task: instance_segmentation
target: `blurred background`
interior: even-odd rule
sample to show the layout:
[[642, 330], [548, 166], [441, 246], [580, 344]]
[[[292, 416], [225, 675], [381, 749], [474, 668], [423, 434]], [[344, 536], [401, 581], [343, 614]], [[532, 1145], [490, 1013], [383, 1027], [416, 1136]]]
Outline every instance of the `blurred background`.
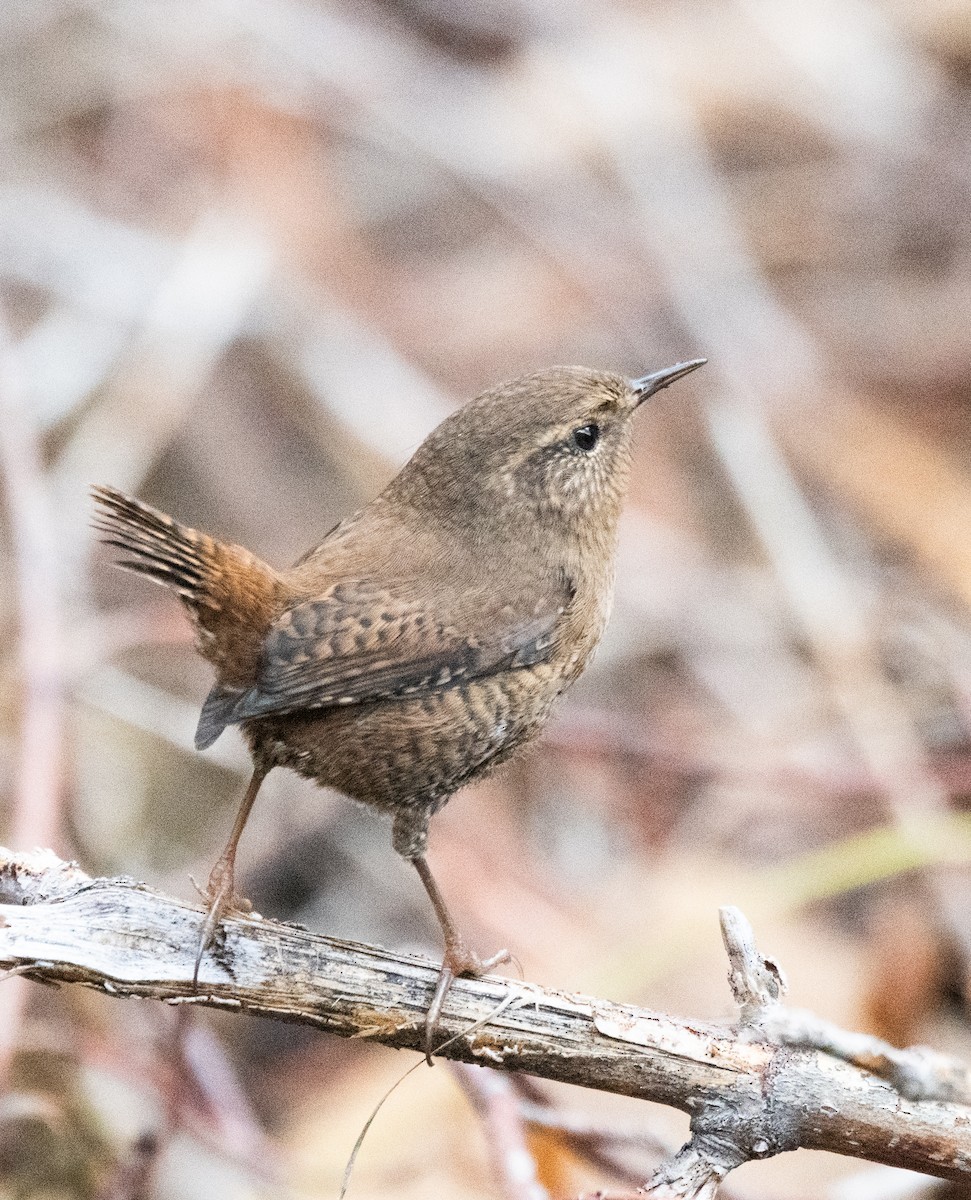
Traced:
[[[635, 478], [623, 525], [615, 613], [596, 663], [563, 704], [544, 742], [493, 779], [462, 794], [432, 823], [431, 862], [460, 922], [484, 953], [508, 944], [531, 981], [701, 1017], [732, 1017], [716, 906], [736, 902], [789, 975], [792, 1001], [850, 1027], [971, 1055], [971, 204], [971, 6], [958, 0], [565, 0], [4, 0], [0, 10], [0, 783], [2, 840], [17, 847], [50, 846], [94, 874], [125, 873], [190, 898], [226, 838], [248, 763], [234, 731], [201, 756], [191, 737], [210, 678], [175, 599], [113, 569], [89, 532], [88, 484], [111, 483], [284, 566], [379, 489], [444, 414], [489, 383], [561, 362], [638, 374], [700, 354], [710, 365], [658, 399], [639, 422]], [[175, 1010], [6, 980], [0, 990], [0, 1197], [136, 1200], [334, 1197], [355, 1138], [378, 1097], [416, 1057], [266, 1022], [194, 1013], [177, 1038]], [[659, 1145], [684, 1138], [686, 1118], [642, 1103], [499, 1079], [500, 1100], [519, 1117], [536, 1169], [514, 1187], [482, 1078], [440, 1065], [412, 1074], [378, 1116], [359, 1157], [350, 1197], [571, 1197], [598, 1187], [624, 1192], [646, 1177]], [[438, 933], [424, 896], [378, 818], [278, 770], [265, 785], [241, 847], [243, 886], [260, 911], [332, 934], [438, 955]], [[729, 1180], [734, 1197], [875, 1198], [940, 1193], [941, 1184], [803, 1151], [743, 1168]]]

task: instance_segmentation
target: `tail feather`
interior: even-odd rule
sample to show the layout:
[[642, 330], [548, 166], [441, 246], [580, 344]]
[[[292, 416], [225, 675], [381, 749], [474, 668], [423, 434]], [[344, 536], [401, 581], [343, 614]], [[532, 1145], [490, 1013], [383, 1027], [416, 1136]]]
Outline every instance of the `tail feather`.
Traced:
[[[137, 559], [116, 559], [117, 565], [131, 572], [145, 575], [154, 581], [170, 587], [184, 598], [209, 607], [215, 607], [215, 603], [200, 591], [200, 582], [180, 571], [178, 567], [169, 563], [153, 562], [147, 556]], [[105, 544], [119, 544], [109, 542]]]
[[104, 535], [103, 542], [122, 550], [128, 557], [118, 560], [118, 565], [144, 575], [174, 590], [192, 604], [216, 608], [217, 601], [207, 588], [207, 560], [213, 560], [217, 544], [205, 535], [182, 525], [151, 507], [112, 488], [95, 486], [91, 492], [99, 509], [93, 526]]
[[118, 560], [118, 565], [147, 575], [166, 586], [172, 586], [187, 599], [195, 599], [214, 608], [216, 602], [206, 591], [206, 568], [201, 562], [197, 562], [184, 551], [164, 545], [155, 544], [133, 529], [122, 535], [115, 526], [102, 521], [95, 523], [95, 528], [108, 536], [102, 538], [104, 544], [113, 546], [134, 557]]
[[[123, 552], [116, 564], [170, 588], [182, 599], [196, 627], [198, 651], [218, 669], [215, 692], [245, 690], [254, 682], [266, 629], [282, 607], [283, 586], [277, 573], [243, 548], [218, 541], [113, 488], [98, 485], [91, 490], [98, 509], [94, 523], [104, 542]], [[227, 722], [232, 705], [208, 703], [200, 728], [201, 740], [210, 745]]]

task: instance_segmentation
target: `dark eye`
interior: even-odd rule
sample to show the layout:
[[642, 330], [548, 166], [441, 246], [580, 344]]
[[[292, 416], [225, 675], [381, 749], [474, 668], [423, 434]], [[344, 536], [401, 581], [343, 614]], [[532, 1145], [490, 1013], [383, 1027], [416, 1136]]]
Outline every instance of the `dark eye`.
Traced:
[[588, 424], [574, 430], [572, 434], [572, 442], [576, 449], [586, 453], [594, 449], [600, 437], [600, 427], [596, 424]]

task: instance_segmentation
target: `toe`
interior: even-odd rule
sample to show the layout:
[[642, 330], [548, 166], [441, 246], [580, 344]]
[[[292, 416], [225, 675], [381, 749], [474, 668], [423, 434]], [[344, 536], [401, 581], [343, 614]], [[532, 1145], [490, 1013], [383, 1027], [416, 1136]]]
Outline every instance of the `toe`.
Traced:
[[221, 910], [221, 917], [246, 916], [252, 913], [253, 909], [252, 902], [245, 898], [236, 894], [231, 894], [228, 898]]
[[244, 916], [252, 912], [253, 907], [251, 902], [235, 892], [232, 872], [221, 872], [217, 867], [211, 874], [204, 894], [209, 914], [213, 914], [215, 922], [227, 916]]
[[454, 976], [470, 976], [477, 977], [487, 973], [495, 967], [509, 960], [511, 956], [507, 950], [502, 950], [486, 959], [482, 959], [479, 955], [463, 943], [448, 947], [443, 962], [443, 969], [446, 965]]
[[512, 957], [511, 953], [506, 949], [502, 949], [497, 952], [485, 960], [480, 960], [480, 970], [475, 974], [484, 974], [489, 972], [496, 967], [511, 961]]
[[460, 976], [481, 976], [512, 957], [507, 950], [502, 950], [484, 960], [462, 941], [455, 941], [447, 947], [433, 997], [425, 1017], [423, 1043], [426, 1058], [431, 1066], [435, 1039], [445, 1000], [454, 980]]
[[211, 876], [205, 896], [207, 906], [198, 944], [193, 973], [193, 986], [198, 986], [199, 972], [204, 955], [213, 945], [219, 924], [225, 917], [246, 916], [252, 911], [252, 905], [249, 901], [233, 893], [231, 877], [214, 887], [214, 880]]
[[426, 1014], [424, 1024], [423, 1047], [428, 1064], [432, 1066], [432, 1056], [439, 1023], [445, 999], [455, 978], [455, 974], [447, 963], [443, 963], [432, 999]]

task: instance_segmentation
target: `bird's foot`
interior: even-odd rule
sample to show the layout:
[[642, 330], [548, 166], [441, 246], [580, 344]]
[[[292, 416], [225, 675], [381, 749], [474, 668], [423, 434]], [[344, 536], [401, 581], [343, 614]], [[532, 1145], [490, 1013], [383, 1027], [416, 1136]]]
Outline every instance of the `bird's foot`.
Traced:
[[431, 1066], [434, 1039], [445, 999], [455, 979], [462, 976], [479, 977], [511, 959], [510, 951], [503, 949], [484, 960], [465, 943], [464, 939], [458, 938], [447, 945], [435, 991], [424, 1021], [424, 1048], [427, 1061]]
[[251, 902], [235, 893], [233, 862], [221, 857], [214, 866], [202, 896], [207, 905], [205, 916], [199, 939], [193, 973], [193, 988], [198, 987], [198, 977], [203, 956], [212, 945], [219, 922], [226, 916], [246, 916], [253, 910]]

